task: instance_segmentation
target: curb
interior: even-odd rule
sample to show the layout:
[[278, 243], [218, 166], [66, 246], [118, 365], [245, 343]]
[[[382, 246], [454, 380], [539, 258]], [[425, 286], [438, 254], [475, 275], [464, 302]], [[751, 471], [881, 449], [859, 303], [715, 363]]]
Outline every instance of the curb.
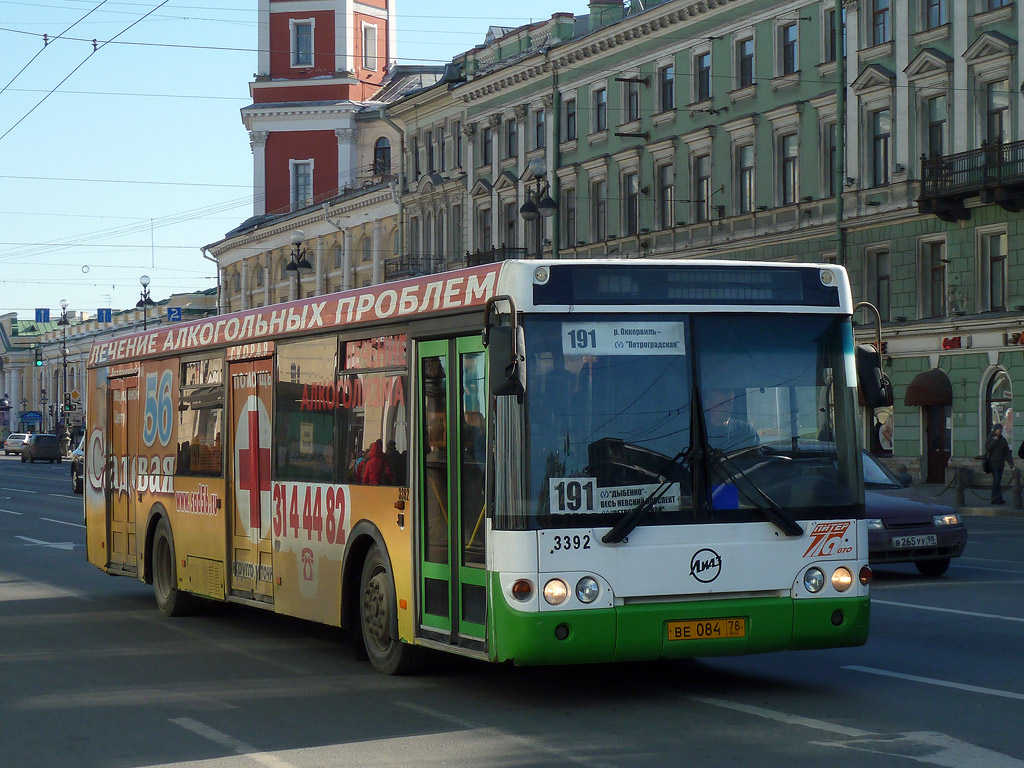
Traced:
[[956, 508], [959, 514], [966, 516], [997, 517], [1004, 517], [1024, 519], [1024, 509], [1020, 509], [999, 507], [984, 507], [965, 506]]

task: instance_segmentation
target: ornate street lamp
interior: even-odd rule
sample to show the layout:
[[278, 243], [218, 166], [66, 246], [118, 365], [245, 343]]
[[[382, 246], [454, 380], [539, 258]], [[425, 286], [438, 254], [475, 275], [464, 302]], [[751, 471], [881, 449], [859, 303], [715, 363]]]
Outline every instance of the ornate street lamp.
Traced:
[[542, 238], [543, 225], [538, 219], [545, 218], [550, 218], [556, 214], [558, 210], [557, 202], [549, 195], [550, 187], [546, 177], [546, 166], [544, 160], [538, 157], [530, 162], [528, 170], [532, 174], [534, 187], [531, 191], [528, 185], [525, 190], [526, 199], [519, 211], [522, 218], [538, 227], [538, 256], [540, 251], [539, 243]]
[[302, 243], [305, 238], [303, 230], [296, 230], [292, 236], [292, 248], [290, 254], [290, 262], [286, 265], [285, 270], [294, 273], [296, 281], [296, 298], [301, 298], [301, 274], [306, 274], [312, 271], [313, 267], [307, 259], [308, 249], [303, 247]]
[[139, 302], [135, 306], [143, 310], [144, 330], [148, 330], [147, 313], [147, 307], [156, 305], [150, 297], [150, 292], [148, 287], [150, 283], [150, 279], [148, 275], [142, 275], [139, 279], [142, 289]]

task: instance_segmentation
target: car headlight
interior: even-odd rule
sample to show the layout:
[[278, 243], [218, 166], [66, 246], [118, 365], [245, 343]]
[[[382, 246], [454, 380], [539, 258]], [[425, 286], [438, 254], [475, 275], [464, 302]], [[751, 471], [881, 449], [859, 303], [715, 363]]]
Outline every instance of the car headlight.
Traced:
[[812, 567], [805, 572], [803, 580], [804, 588], [811, 593], [817, 593], [822, 589], [825, 583], [825, 577], [822, 571], [816, 567]]
[[933, 516], [933, 522], [935, 526], [940, 526], [959, 525], [961, 522], [959, 515], [955, 513], [949, 513], [951, 514], [937, 515]]
[[568, 585], [561, 579], [556, 578], [548, 581], [545, 585], [543, 591], [543, 595], [546, 601], [552, 605], [559, 605], [565, 601], [568, 595]]
[[882, 519], [876, 518], [866, 520], [868, 530], [880, 530], [884, 529], [884, 524]]
[[576, 596], [580, 602], [588, 604], [594, 602], [600, 594], [600, 586], [594, 578], [587, 576], [580, 579], [576, 586]]

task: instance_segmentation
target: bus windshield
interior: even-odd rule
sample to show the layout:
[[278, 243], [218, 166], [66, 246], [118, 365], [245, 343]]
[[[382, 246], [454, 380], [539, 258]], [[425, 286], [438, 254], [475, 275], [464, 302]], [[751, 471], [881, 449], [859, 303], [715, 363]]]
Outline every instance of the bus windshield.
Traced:
[[[848, 322], [833, 315], [717, 314], [531, 316], [526, 319], [527, 359], [526, 431], [528, 451], [525, 513], [529, 527], [611, 525], [653, 494], [643, 525], [764, 520], [765, 505], [777, 506], [796, 519], [861, 516], [862, 504], [854, 415], [856, 401], [852, 335]], [[700, 423], [692, 417], [694, 396], [702, 408]]]

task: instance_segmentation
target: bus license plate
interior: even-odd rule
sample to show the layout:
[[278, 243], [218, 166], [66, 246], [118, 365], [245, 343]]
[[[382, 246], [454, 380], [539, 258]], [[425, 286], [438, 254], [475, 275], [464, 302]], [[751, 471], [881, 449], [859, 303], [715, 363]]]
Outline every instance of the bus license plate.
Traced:
[[892, 546], [897, 549], [906, 548], [913, 548], [929, 546], [934, 546], [938, 543], [936, 534], [928, 534], [925, 535], [894, 536], [892, 540]]
[[668, 637], [669, 641], [734, 638], [746, 637], [746, 618], [720, 618], [717, 619], [674, 621], [668, 622]]

